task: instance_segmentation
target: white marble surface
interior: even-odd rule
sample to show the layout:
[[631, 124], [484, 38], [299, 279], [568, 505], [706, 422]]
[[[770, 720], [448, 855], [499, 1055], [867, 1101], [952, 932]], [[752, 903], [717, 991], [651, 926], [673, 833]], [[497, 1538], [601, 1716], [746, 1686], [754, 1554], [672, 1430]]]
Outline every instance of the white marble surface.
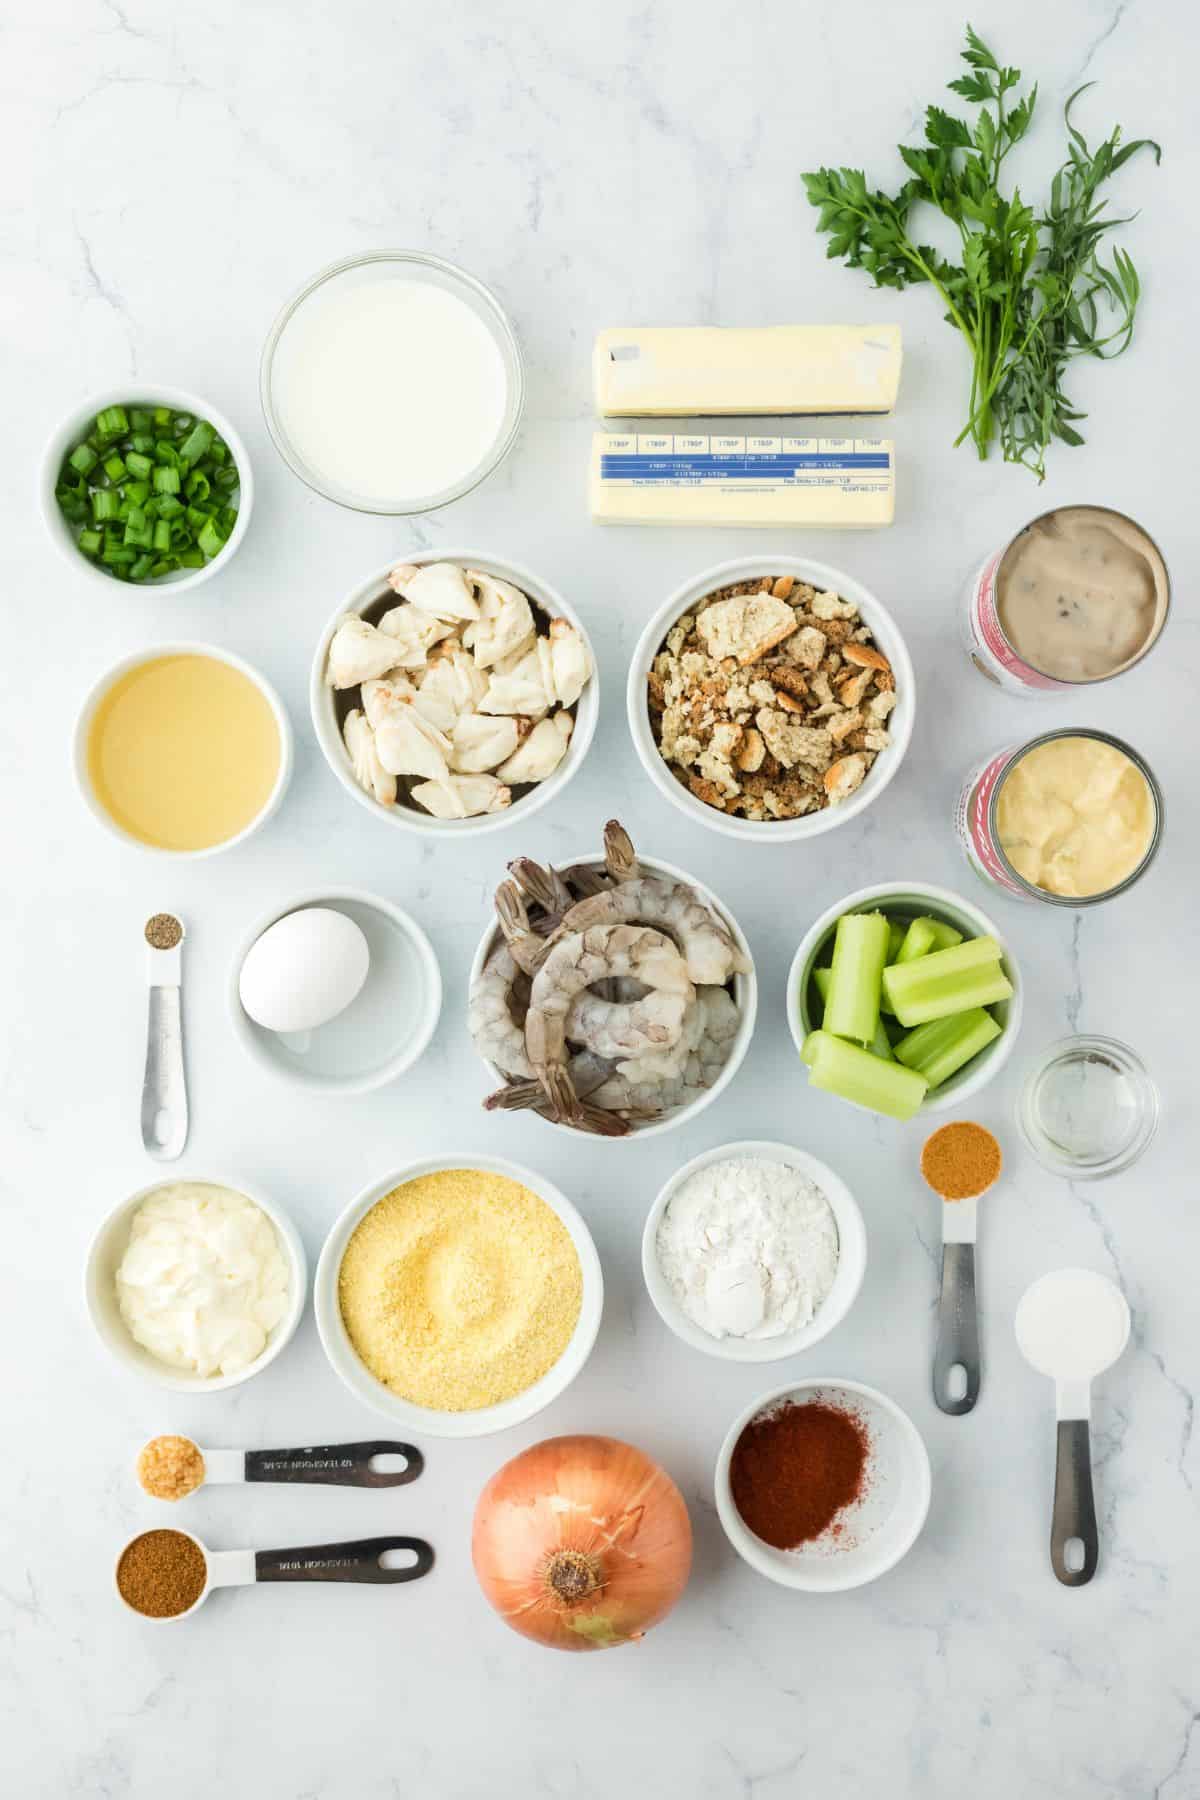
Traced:
[[[1138, 0], [986, 1], [973, 23], [1041, 80], [1045, 115], [1022, 163], [1034, 186], [1058, 148], [1057, 106], [1082, 79], [1099, 80], [1080, 117], [1161, 136], [1165, 163], [1132, 165], [1119, 186], [1147, 293], [1138, 344], [1122, 364], [1078, 371], [1076, 392], [1095, 407], [1085, 450], [1055, 452], [1048, 486], [948, 448], [962, 414], [964, 362], [928, 293], [886, 298], [822, 256], [798, 171], [848, 158], [891, 178], [895, 146], [955, 69], [963, 7], [951, 3], [635, 4], [228, 0], [183, 9], [137, 0], [46, 0], [8, 11], [0, 39], [5, 633], [0, 751], [5, 846], [0, 939], [5, 1330], [0, 1782], [15, 1797], [277, 1794], [326, 1800], [513, 1795], [859, 1796], [1175, 1800], [1200, 1793], [1196, 1480], [1195, 1136], [1188, 1144], [1195, 952], [1195, 459], [1173, 447], [1195, 399], [1192, 314], [1200, 264], [1188, 203], [1198, 169], [1187, 6]], [[160, 905], [186, 916], [193, 1130], [184, 1170], [228, 1172], [277, 1196], [316, 1255], [331, 1218], [366, 1180], [419, 1153], [492, 1149], [532, 1163], [575, 1196], [594, 1228], [609, 1286], [603, 1333], [585, 1374], [543, 1418], [501, 1440], [428, 1446], [427, 1476], [401, 1496], [218, 1490], [189, 1504], [185, 1520], [215, 1546], [288, 1544], [397, 1527], [427, 1532], [441, 1551], [435, 1576], [395, 1595], [341, 1589], [225, 1594], [179, 1631], [139, 1628], [113, 1602], [110, 1557], [125, 1534], [163, 1518], [133, 1485], [130, 1452], [159, 1428], [245, 1446], [363, 1435], [375, 1424], [327, 1370], [310, 1316], [279, 1363], [236, 1394], [188, 1404], [127, 1380], [102, 1355], [81, 1308], [82, 1253], [99, 1213], [148, 1177], [135, 1130], [143, 1027], [139, 924]], [[623, 668], [641, 622], [671, 585], [739, 547], [793, 547], [788, 536], [600, 531], [584, 511], [591, 334], [614, 321], [770, 321], [899, 316], [906, 334], [897, 525], [865, 538], [812, 534], [801, 547], [857, 573], [893, 607], [920, 668], [921, 706], [911, 754], [885, 805], [816, 845], [742, 854], [676, 816], [642, 778], [623, 724]], [[1168, 838], [1155, 873], [1122, 903], [1082, 915], [994, 902], [1030, 984], [1022, 1051], [976, 1109], [1005, 1138], [1011, 1173], [982, 1215], [984, 1399], [971, 1419], [944, 1419], [928, 1397], [937, 1217], [915, 1174], [920, 1130], [868, 1124], [803, 1087], [786, 1034], [781, 981], [800, 932], [839, 893], [891, 875], [973, 887], [949, 830], [956, 784], [977, 754], [1052, 717], [989, 693], [954, 643], [953, 596], [971, 563], [1042, 506], [1071, 498], [1125, 506], [1160, 535], [1177, 578], [1178, 612], [1153, 662], [1072, 714], [1126, 732], [1159, 770], [1169, 798]], [[934, 1503], [925, 1536], [898, 1571], [865, 1592], [811, 1600], [773, 1588], [734, 1559], [709, 1499], [713, 1457], [732, 1414], [775, 1377], [699, 1359], [666, 1334], [643, 1293], [637, 1257], [645, 1207], [677, 1162], [724, 1139], [783, 1134], [836, 1164], [862, 1198], [871, 1264], [857, 1308], [801, 1369], [874, 1381], [912, 1410], [934, 1459]], [[751, 935], [763, 984], [759, 1029], [741, 1078], [697, 1126], [638, 1148], [580, 1145], [529, 1121], [487, 1120], [461, 1020], [466, 966], [504, 858], [581, 852], [616, 812], [643, 846], [714, 883]], [[311, 645], [340, 594], [392, 553], [452, 541], [493, 548], [539, 568], [586, 613], [602, 659], [603, 718], [587, 771], [531, 829], [433, 853], [376, 824], [338, 789], [311, 742], [304, 697]], [[346, 515], [303, 490], [274, 455], [256, 403], [257, 352], [280, 300], [328, 259], [376, 245], [419, 245], [461, 261], [501, 292], [529, 357], [530, 405], [516, 453], [480, 494], [416, 526]], [[81, 811], [66, 768], [69, 722], [85, 686], [118, 654], [183, 630], [253, 658], [282, 688], [298, 731], [297, 777], [279, 818], [242, 853], [173, 871], [110, 843]], [[481, 1603], [466, 1554], [472, 1501], [497, 1462], [540, 1436], [570, 1428], [624, 1433], [664, 1460], [687, 1492], [698, 1536], [694, 1580], [674, 1617], [642, 1646], [586, 1660], [549, 1657], [507, 1633]], [[258, 512], [237, 563], [194, 598], [102, 594], [59, 564], [30, 505], [31, 446], [86, 391], [154, 376], [208, 394], [247, 434], [259, 482]], [[382, 1095], [322, 1107], [298, 1098], [243, 1060], [224, 1020], [223, 980], [234, 941], [259, 911], [324, 878], [376, 888], [408, 905], [429, 929], [447, 975], [444, 1023], [419, 1070]], [[1105, 1562], [1090, 1589], [1064, 1592], [1046, 1565], [1052, 1429], [1049, 1388], [1017, 1359], [1010, 1317], [1028, 1279], [1063, 1262], [1114, 1273], [1135, 1310], [1134, 1342], [1098, 1395], [1094, 1436]], [[1115, 1032], [1142, 1050], [1167, 1092], [1167, 1126], [1129, 1177], [1075, 1190], [1040, 1173], [1016, 1145], [1011, 1106], [1023, 1057], [1072, 1027]]]

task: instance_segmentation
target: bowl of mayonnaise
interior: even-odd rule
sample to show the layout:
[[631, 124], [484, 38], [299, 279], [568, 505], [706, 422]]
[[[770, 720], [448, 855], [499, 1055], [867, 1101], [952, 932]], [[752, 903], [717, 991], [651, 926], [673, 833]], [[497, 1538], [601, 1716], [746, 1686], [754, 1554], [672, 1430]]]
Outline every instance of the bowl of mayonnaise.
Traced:
[[303, 1245], [291, 1221], [272, 1203], [225, 1179], [175, 1178], [146, 1186], [119, 1203], [104, 1217], [92, 1240], [86, 1264], [86, 1299], [93, 1325], [109, 1353], [126, 1368], [162, 1388], [186, 1392], [218, 1391], [240, 1384], [272, 1363], [290, 1340], [304, 1311], [308, 1269]]

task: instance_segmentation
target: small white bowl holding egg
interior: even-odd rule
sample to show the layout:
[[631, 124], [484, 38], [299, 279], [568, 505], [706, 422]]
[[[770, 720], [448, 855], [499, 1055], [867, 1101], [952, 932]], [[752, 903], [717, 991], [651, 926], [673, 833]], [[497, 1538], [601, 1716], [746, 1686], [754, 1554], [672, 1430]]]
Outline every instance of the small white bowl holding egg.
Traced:
[[[310, 710], [318, 743], [329, 767], [348, 794], [377, 817], [405, 831], [445, 840], [494, 832], [520, 817], [522, 821], [557, 797], [580, 768], [592, 741], [600, 709], [596, 658], [580, 616], [556, 589], [518, 564], [472, 549], [451, 548], [420, 552], [379, 568], [353, 589], [331, 617], [317, 645], [310, 680]], [[359, 685], [333, 686], [330, 656], [341, 627], [361, 621], [374, 632], [408, 601], [389, 581], [400, 567], [419, 574], [446, 567], [513, 590], [528, 603], [533, 629], [542, 645], [553, 640], [552, 626], [560, 620], [588, 669], [578, 696], [530, 717], [488, 713], [489, 695], [473, 699], [464, 707], [475, 725], [511, 726], [518, 732], [501, 763], [487, 766], [470, 755], [453, 765], [454, 779], [489, 785], [493, 798], [484, 805], [473, 795], [467, 817], [436, 816], [408, 795], [407, 779], [379, 767], [380, 732], [357, 727], [364, 741], [353, 755], [346, 739], [348, 718], [366, 719], [361, 699], [367, 688], [394, 686], [414, 714], [412, 682], [420, 684], [422, 703], [427, 697], [425, 664], [396, 669], [385, 681], [382, 670]], [[570, 729], [547, 773], [530, 779], [507, 773], [556, 720]], [[511, 657], [464, 672], [468, 683], [482, 673], [486, 686], [503, 672], [506, 681], [513, 674]], [[448, 624], [430, 649], [428, 663], [439, 661], [459, 640]], [[398, 666], [405, 652], [398, 641], [394, 657]], [[435, 781], [422, 780], [421, 789], [435, 789]], [[473, 622], [466, 618], [454, 630]]]
[[428, 1047], [441, 1014], [442, 984], [437, 958], [424, 931], [405, 911], [384, 898], [359, 889], [310, 890], [261, 916], [246, 934], [234, 955], [228, 981], [228, 1007], [235, 1035], [252, 1060], [279, 1078], [325, 1094], [356, 1095], [382, 1087], [412, 1067]]

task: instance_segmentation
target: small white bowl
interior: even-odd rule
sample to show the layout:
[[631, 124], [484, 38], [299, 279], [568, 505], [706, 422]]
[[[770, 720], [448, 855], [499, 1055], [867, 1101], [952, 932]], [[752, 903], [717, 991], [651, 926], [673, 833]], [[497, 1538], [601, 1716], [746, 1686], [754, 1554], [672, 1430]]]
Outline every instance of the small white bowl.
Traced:
[[[116, 1205], [99, 1225], [88, 1252], [85, 1279], [86, 1302], [93, 1325], [109, 1353], [127, 1369], [164, 1390], [189, 1393], [219, 1392], [242, 1384], [271, 1364], [293, 1336], [304, 1310], [307, 1290], [307, 1262], [300, 1237], [285, 1212], [241, 1181], [220, 1175], [182, 1173], [152, 1183]], [[288, 1265], [290, 1279], [288, 1312], [272, 1333], [262, 1355], [245, 1369], [228, 1376], [202, 1377], [163, 1363], [135, 1341], [121, 1316], [116, 1288], [116, 1274], [129, 1240], [134, 1215], [145, 1200], [176, 1181], [214, 1184], [244, 1195], [262, 1210], [274, 1225]]]
[[[915, 1542], [925, 1523], [931, 1499], [931, 1469], [925, 1444], [908, 1415], [882, 1392], [860, 1383], [831, 1377], [809, 1379], [783, 1386], [757, 1399], [738, 1416], [725, 1439], [716, 1463], [715, 1492], [718, 1514], [729, 1541], [747, 1564], [779, 1585], [806, 1592], [841, 1592], [868, 1584], [897, 1565]], [[861, 1500], [842, 1514], [840, 1536], [785, 1552], [768, 1545], [745, 1525], [735, 1505], [730, 1484], [730, 1463], [743, 1429], [761, 1413], [789, 1399], [803, 1403], [818, 1397], [857, 1412], [865, 1420], [871, 1445], [866, 1492]]]
[[[382, 1087], [410, 1069], [426, 1051], [438, 1024], [442, 1002], [442, 981], [436, 956], [425, 932], [407, 913], [389, 901], [360, 889], [312, 889], [263, 915], [246, 934], [233, 957], [227, 988], [228, 1008], [235, 1035], [254, 1061], [285, 1081], [325, 1094], [356, 1095]], [[358, 925], [366, 937], [371, 959], [366, 981], [347, 1009], [311, 1034], [308, 1049], [302, 1053], [282, 1035], [258, 1025], [246, 1012], [239, 997], [242, 965], [257, 939], [282, 917], [308, 907], [325, 907], [344, 913]]]
[[1023, 1012], [1023, 986], [1015, 958], [998, 926], [982, 910], [949, 889], [915, 882], [880, 883], [857, 891], [825, 910], [803, 938], [788, 972], [786, 1000], [788, 1023], [798, 1055], [813, 1024], [809, 1009], [809, 987], [812, 970], [844, 912], [878, 910], [911, 918], [927, 914], [941, 919], [963, 933], [964, 939], [990, 935], [1000, 943], [1002, 966], [1013, 988], [1012, 997], [993, 1006], [1002, 1034], [938, 1088], [927, 1095], [916, 1117], [960, 1107], [978, 1092], [1005, 1066], [1015, 1046]]
[[[403, 830], [445, 839], [478, 836], [500, 830], [519, 819], [522, 823], [560, 794], [581, 766], [593, 738], [599, 713], [599, 678], [594, 650], [580, 616], [556, 590], [521, 566], [471, 549], [440, 548], [393, 559], [357, 586], [338, 607], [323, 630], [314, 658], [310, 680], [310, 713], [323, 757], [345, 790], [374, 816]], [[564, 617], [577, 629], [587, 646], [592, 672], [574, 709], [576, 722], [566, 754], [553, 774], [499, 813], [461, 820], [440, 820], [400, 800], [390, 808], [373, 799], [358, 783], [338, 724], [334, 691], [325, 679], [328, 651], [337, 628], [349, 614], [360, 614], [388, 594], [388, 574], [403, 559], [416, 566], [445, 561], [492, 575], [519, 588], [547, 618]]]
[[[183, 389], [130, 379], [123, 387], [94, 395], [60, 422], [49, 437], [39, 470], [38, 493], [40, 510], [49, 535], [65, 559], [88, 578], [103, 585], [110, 594], [148, 592], [158, 595], [169, 592], [172, 598], [197, 588], [228, 566], [246, 536], [254, 501], [254, 479], [246, 444], [228, 419], [207, 401]], [[239, 473], [238, 516], [227, 543], [216, 557], [196, 570], [177, 571], [149, 582], [133, 584], [118, 581], [78, 550], [73, 528], [64, 517], [54, 496], [63, 459], [83, 438], [99, 412], [111, 405], [167, 406], [209, 422], [229, 446]]]
[[[743, 843], [774, 844], [813, 839], [859, 816], [883, 792], [899, 770], [910, 741], [915, 714], [915, 678], [907, 647], [889, 611], [866, 587], [842, 571], [804, 557], [782, 554], [759, 554], [721, 563], [684, 582], [647, 623], [632, 657], [627, 684], [627, 714], [635, 749], [647, 774], [663, 796], [690, 820]], [[721, 588], [747, 580], [790, 574], [822, 591], [832, 590], [856, 605], [895, 674], [897, 703], [887, 722], [892, 743], [876, 759], [859, 789], [841, 804], [793, 820], [753, 821], [725, 815], [701, 801], [676, 779], [655, 742], [647, 702], [647, 677], [667, 635], [678, 619]]]
[[[758, 1000], [757, 976], [749, 943], [734, 917], [711, 890], [688, 873], [666, 862], [638, 855], [639, 869], [687, 884], [714, 910], [730, 931], [749, 966], [748, 973], [733, 976], [733, 995], [739, 1011], [739, 1026], [728, 1057], [716, 1081], [695, 1100], [653, 1123], [635, 1123], [624, 1137], [593, 1138], [591, 1133], [577, 1134], [575, 1127], [536, 1117], [551, 1129], [588, 1137], [590, 1141], [619, 1144], [641, 1141], [674, 1129], [699, 1115], [729, 1086], [745, 1058], [753, 1034]], [[468, 980], [469, 994], [501, 936], [495, 923], [483, 934], [474, 956]], [[601, 869], [606, 861], [601, 853], [575, 859], [571, 866], [585, 864]], [[496, 1089], [504, 1085], [506, 1078], [502, 1069], [485, 1059], [485, 1067], [491, 1071]]]
[[[366, 1187], [336, 1220], [320, 1254], [314, 1284], [314, 1309], [320, 1338], [330, 1365], [349, 1390], [368, 1407], [409, 1431], [445, 1438], [480, 1438], [522, 1423], [543, 1410], [567, 1388], [586, 1363], [595, 1342], [603, 1307], [603, 1280], [600, 1262], [590, 1233], [580, 1213], [560, 1191], [538, 1174], [502, 1159], [465, 1152], [459, 1156], [433, 1157], [409, 1164]], [[371, 1208], [394, 1189], [425, 1175], [456, 1169], [478, 1170], [504, 1176], [536, 1194], [560, 1217], [574, 1244], [582, 1274], [582, 1303], [574, 1332], [556, 1363], [529, 1389], [500, 1404], [468, 1411], [439, 1411], [410, 1402], [393, 1393], [366, 1368], [351, 1343], [340, 1311], [339, 1284], [341, 1263], [354, 1230]]]
[[[291, 778], [294, 758], [293, 732], [286, 711], [276, 690], [255, 668], [234, 653], [208, 644], [193, 642], [172, 642], [134, 652], [109, 669], [90, 689], [79, 712], [73, 736], [72, 757], [77, 790], [95, 819], [118, 841], [151, 855], [178, 860], [190, 860], [212, 856], [234, 848], [267, 823], [280, 806]], [[147, 843], [124, 830], [96, 798], [88, 768], [88, 742], [93, 719], [100, 703], [116, 682], [136, 667], [180, 654], [207, 657], [234, 667], [260, 690], [271, 708], [279, 736], [280, 762], [275, 784], [263, 808], [239, 833], [217, 844], [195, 850], [175, 850]]]
[[[781, 1360], [807, 1349], [827, 1336], [848, 1313], [861, 1288], [867, 1261], [866, 1232], [861, 1212], [848, 1187], [830, 1167], [807, 1152], [783, 1143], [753, 1140], [718, 1146], [693, 1158], [666, 1182], [649, 1211], [643, 1235], [642, 1265], [647, 1291], [661, 1319], [681, 1341], [704, 1353], [731, 1362], [755, 1364]], [[790, 1166], [821, 1189], [833, 1213], [839, 1239], [839, 1255], [833, 1286], [810, 1323], [796, 1331], [767, 1339], [715, 1338], [685, 1315], [663, 1273], [657, 1255], [657, 1232], [668, 1205], [679, 1188], [700, 1169], [729, 1160], [768, 1161]]]

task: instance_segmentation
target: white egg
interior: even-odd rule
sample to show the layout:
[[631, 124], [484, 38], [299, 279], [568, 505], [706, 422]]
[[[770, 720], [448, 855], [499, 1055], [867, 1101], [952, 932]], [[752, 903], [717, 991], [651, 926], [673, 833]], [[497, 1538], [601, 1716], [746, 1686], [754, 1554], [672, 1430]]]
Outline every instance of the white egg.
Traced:
[[327, 907], [308, 907], [283, 916], [258, 937], [244, 959], [239, 977], [239, 995], [246, 1013], [260, 1026], [279, 1033], [312, 1031], [340, 1014], [356, 998], [367, 976], [370, 958], [368, 943], [360, 927], [346, 915]]

